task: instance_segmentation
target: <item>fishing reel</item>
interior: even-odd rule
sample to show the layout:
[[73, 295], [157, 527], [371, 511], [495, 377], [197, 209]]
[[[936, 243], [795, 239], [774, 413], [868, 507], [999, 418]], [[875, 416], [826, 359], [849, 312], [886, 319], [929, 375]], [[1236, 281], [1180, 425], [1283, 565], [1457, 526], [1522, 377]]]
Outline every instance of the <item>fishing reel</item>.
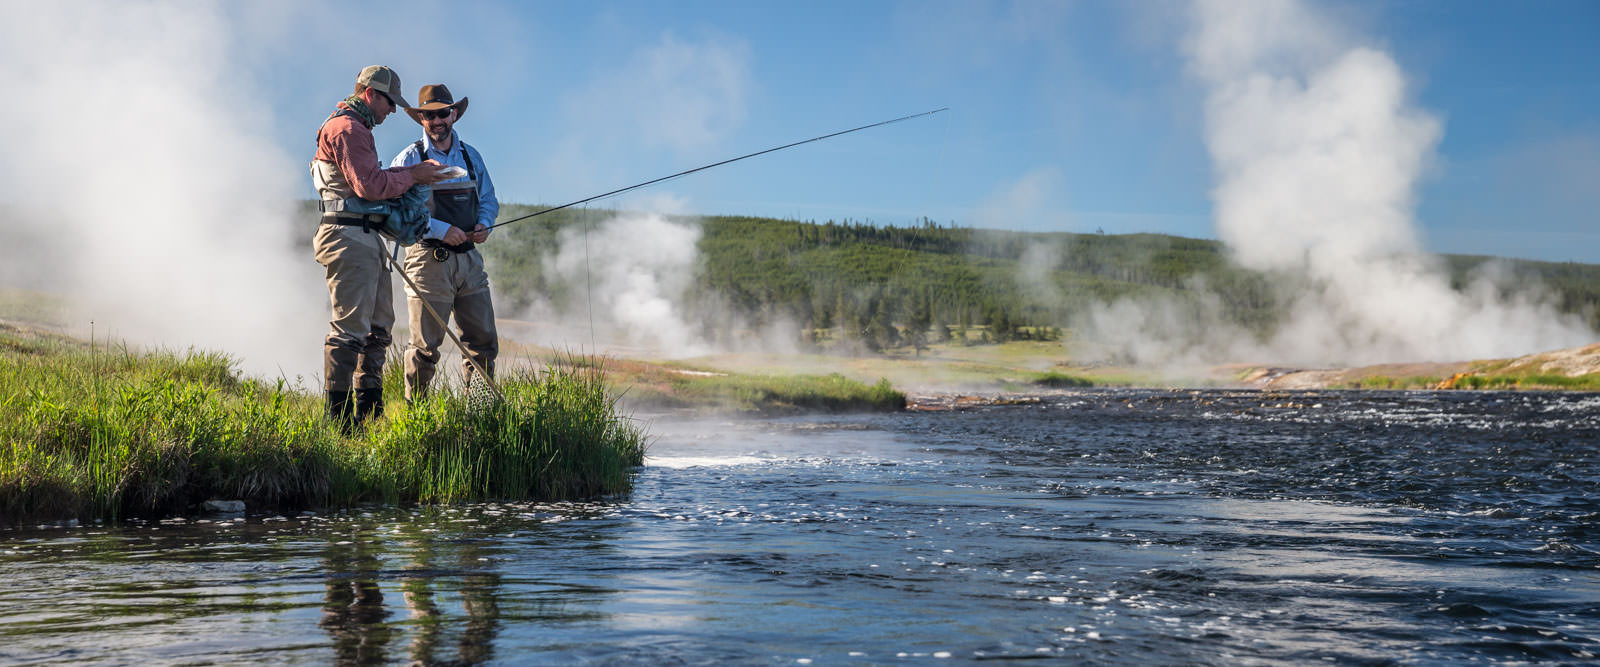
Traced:
[[437, 262], [444, 262], [448, 260], [450, 256], [450, 251], [442, 246], [434, 246], [431, 250], [431, 257]]

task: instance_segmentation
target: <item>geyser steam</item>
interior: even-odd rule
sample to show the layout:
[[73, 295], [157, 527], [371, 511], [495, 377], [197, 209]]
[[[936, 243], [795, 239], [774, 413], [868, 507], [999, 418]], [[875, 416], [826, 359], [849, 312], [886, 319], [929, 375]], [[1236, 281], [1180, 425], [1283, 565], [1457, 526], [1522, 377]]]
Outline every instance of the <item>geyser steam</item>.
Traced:
[[583, 296], [581, 301], [571, 305], [564, 320], [579, 320], [579, 309], [587, 310], [597, 334], [607, 341], [652, 345], [672, 356], [692, 356], [706, 351], [679, 303], [690, 286], [697, 261], [697, 245], [701, 233], [698, 226], [676, 223], [656, 213], [624, 213], [600, 223], [592, 232], [581, 228], [563, 229], [558, 250], [545, 261], [548, 279], [567, 284]]
[[[538, 303], [525, 316], [545, 326], [548, 331], [530, 342], [557, 346], [572, 345], [583, 351], [653, 357], [680, 358], [730, 351], [797, 352], [800, 327], [787, 318], [747, 312], [727, 303], [717, 294], [700, 289], [695, 282], [702, 260], [698, 246], [703, 232], [696, 218], [642, 210], [617, 212], [596, 223], [566, 227], [541, 259], [546, 280], [567, 298]], [[682, 204], [659, 198], [648, 207], [656, 210], [680, 208]]]
[[[1241, 266], [1283, 276], [1281, 283], [1300, 286], [1288, 299], [1288, 318], [1269, 340], [1248, 344], [1250, 336], [1215, 324], [1159, 328], [1162, 345], [1152, 345], [1147, 334], [1123, 350], [1142, 353], [1147, 361], [1200, 360], [1203, 351], [1289, 363], [1363, 363], [1503, 357], [1591, 342], [1593, 335], [1576, 317], [1564, 316], [1532, 295], [1505, 297], [1486, 277], [1458, 292], [1436, 260], [1424, 254], [1413, 221], [1415, 193], [1443, 131], [1441, 121], [1409, 101], [1405, 75], [1388, 53], [1359, 41], [1313, 5], [1295, 0], [1198, 0], [1184, 50], [1191, 74], [1205, 87], [1205, 138], [1215, 169], [1214, 203], [1217, 232]], [[1170, 317], [1171, 308], [1134, 308], [1120, 303], [1096, 313], [1096, 327], [1105, 332], [1148, 331]]]
[[295, 199], [306, 196], [304, 157], [288, 157], [266, 134], [272, 111], [229, 47], [235, 31], [216, 4], [10, 3], [0, 34], [0, 79], [18, 98], [0, 108], [0, 124], [7, 128], [7, 159], [0, 168], [0, 200], [7, 240], [0, 250], [6, 283], [67, 296], [73, 331], [86, 333], [93, 320], [99, 335], [179, 349], [192, 345], [240, 356], [247, 371], [291, 376], [314, 373], [326, 308], [315, 265], [292, 248], [287, 221]]

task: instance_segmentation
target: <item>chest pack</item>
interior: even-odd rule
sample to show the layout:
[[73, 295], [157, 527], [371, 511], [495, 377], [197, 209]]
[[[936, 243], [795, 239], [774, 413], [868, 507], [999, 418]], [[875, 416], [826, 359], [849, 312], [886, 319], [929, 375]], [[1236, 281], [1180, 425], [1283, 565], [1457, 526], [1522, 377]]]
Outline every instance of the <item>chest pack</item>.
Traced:
[[[377, 231], [395, 239], [399, 244], [408, 246], [417, 242], [428, 228], [430, 187], [414, 184], [398, 197], [382, 200], [368, 200], [352, 195], [336, 199], [324, 198], [318, 201], [323, 223], [359, 226], [368, 231]], [[342, 183], [346, 177], [337, 173], [337, 168], [330, 163], [319, 164], [313, 159], [311, 170], [314, 183], [323, 197], [328, 197], [329, 193], [323, 190], [328, 181], [336, 180]], [[360, 114], [341, 108], [325, 119], [323, 125], [337, 117], [348, 116], [362, 123]], [[331, 189], [348, 193], [348, 184]]]
[[[432, 188], [432, 196], [428, 203], [433, 216], [471, 234], [478, 224], [479, 203], [476, 176], [476, 169], [466, 143], [458, 141], [468, 175], [468, 181], [436, 184]], [[448, 245], [429, 239], [424, 241], [425, 245], [443, 247], [454, 252], [465, 253], [475, 246], [470, 240], [458, 245]], [[414, 144], [420, 159], [427, 159], [428, 154], [423, 140], [418, 139]]]

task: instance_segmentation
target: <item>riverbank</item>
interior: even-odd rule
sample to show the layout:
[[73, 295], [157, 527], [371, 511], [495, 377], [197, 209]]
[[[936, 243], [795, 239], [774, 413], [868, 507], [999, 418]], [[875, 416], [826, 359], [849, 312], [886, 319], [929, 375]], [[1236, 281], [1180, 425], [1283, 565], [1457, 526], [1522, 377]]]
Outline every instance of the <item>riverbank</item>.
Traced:
[[1444, 362], [1420, 362], [1320, 368], [1242, 363], [1157, 367], [1091, 362], [1075, 358], [1070, 345], [1057, 342], [1019, 341], [997, 344], [973, 345], [936, 344], [918, 352], [847, 356], [816, 354], [720, 354], [673, 362], [701, 373], [740, 373], [780, 376], [818, 372], [820, 368], [858, 382], [884, 381], [913, 396], [912, 402], [946, 402], [964, 397], [992, 397], [1091, 387], [1114, 388], [1197, 388], [1295, 390], [1350, 389], [1600, 391], [1600, 343], [1509, 358]]
[[603, 363], [608, 380], [630, 408], [652, 411], [730, 413], [769, 416], [804, 413], [881, 412], [903, 410], [907, 405], [907, 397], [882, 376], [874, 382], [852, 379], [836, 372], [824, 374], [782, 373], [743, 373], [703, 369], [690, 365], [607, 358]]
[[1243, 386], [1277, 390], [1316, 389], [1363, 389], [1600, 391], [1600, 343], [1585, 346], [1537, 353], [1512, 358], [1449, 362], [1394, 363], [1347, 368], [1324, 368], [1318, 369], [1232, 366], [1219, 368], [1219, 374], [1233, 374]]
[[915, 353], [865, 356], [728, 354], [668, 362], [569, 356], [525, 347], [516, 353], [522, 359], [552, 359], [544, 368], [501, 377], [507, 400], [482, 407], [446, 387], [413, 407], [403, 403], [398, 363], [389, 364], [387, 415], [353, 437], [343, 434], [322, 416], [322, 397], [276, 381], [240, 377], [227, 355], [214, 352], [139, 352], [122, 345], [90, 344], [40, 327], [0, 321], [0, 438], [0, 519], [107, 518], [191, 511], [204, 500], [243, 500], [251, 510], [344, 507], [366, 502], [428, 503], [486, 499], [560, 500], [626, 493], [648, 438], [628, 412], [717, 412], [766, 416], [812, 412], [944, 410], [1081, 387], [1195, 387], [1271, 389], [1461, 389], [1600, 390], [1600, 344], [1499, 360], [1318, 369], [1231, 365], [1172, 372], [1072, 362], [1061, 343], [1025, 342], [972, 346], [934, 346]]
[[321, 397], [272, 381], [240, 377], [228, 356], [213, 352], [136, 351], [121, 345], [91, 344], [38, 329], [0, 324], [0, 420], [0, 516], [9, 522], [40, 519], [104, 519], [188, 512], [205, 500], [239, 500], [252, 511], [353, 506], [360, 503], [441, 503], [485, 499], [565, 500], [625, 493], [631, 488], [631, 470], [642, 462], [647, 435], [617, 408], [616, 399], [599, 371], [574, 359], [500, 378], [504, 399], [484, 402], [443, 387], [414, 406], [399, 400], [402, 380], [395, 363], [385, 380], [386, 415], [349, 436], [324, 417]]

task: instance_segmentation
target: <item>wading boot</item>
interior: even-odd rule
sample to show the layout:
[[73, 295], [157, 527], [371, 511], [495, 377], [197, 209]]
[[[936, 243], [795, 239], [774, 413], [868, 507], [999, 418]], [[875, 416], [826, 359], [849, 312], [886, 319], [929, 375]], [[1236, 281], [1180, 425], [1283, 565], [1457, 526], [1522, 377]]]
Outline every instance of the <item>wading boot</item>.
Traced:
[[355, 417], [351, 400], [353, 392], [347, 391], [326, 391], [326, 413], [328, 418], [338, 424], [345, 435], [353, 432], [355, 424]]
[[382, 388], [367, 388], [355, 390], [355, 422], [359, 425], [363, 425], [368, 421], [382, 416], [383, 410]]

